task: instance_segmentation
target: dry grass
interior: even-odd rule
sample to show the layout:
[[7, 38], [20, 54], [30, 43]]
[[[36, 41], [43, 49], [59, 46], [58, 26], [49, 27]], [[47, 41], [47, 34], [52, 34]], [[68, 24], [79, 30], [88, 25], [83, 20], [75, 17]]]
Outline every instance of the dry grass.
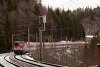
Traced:
[[[78, 47], [72, 46], [74, 47], [66, 48], [68, 47], [63, 48], [59, 48], [59, 49], [56, 47], [52, 47], [47, 49], [45, 48], [41, 50], [43, 51], [42, 54], [43, 56], [42, 61], [45, 62], [55, 64], [67, 66], [74, 67], [80, 67], [82, 65], [82, 61], [81, 60], [82, 56], [81, 56], [83, 52], [83, 47], [85, 46], [76, 46]], [[35, 60], [40, 60], [40, 51], [38, 47], [37, 50], [34, 51], [32, 55]]]

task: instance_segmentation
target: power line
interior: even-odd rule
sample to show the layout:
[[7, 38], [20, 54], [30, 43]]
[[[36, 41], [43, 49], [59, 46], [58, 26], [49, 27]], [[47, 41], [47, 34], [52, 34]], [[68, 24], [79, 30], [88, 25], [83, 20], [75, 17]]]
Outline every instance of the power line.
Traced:
[[[74, 2], [73, 0], [70, 1], [69, 2], [67, 2], [67, 4], [63, 4], [62, 6], [64, 7], [65, 5], [68, 5], [68, 6], [65, 6], [69, 8], [71, 6], [76, 3], [78, 0], [75, 0]], [[73, 1], [71, 4], [68, 5], [68, 3], [70, 3], [70, 2]]]
[[[70, 0], [65, 3], [64, 1], [66, 0], [64, 0], [60, 3], [60, 5], [58, 5], [58, 7], [63, 6], [64, 7], [65, 5], [68, 5], [68, 7], [72, 6], [74, 3], [76, 3], [78, 0]], [[50, 4], [50, 3], [54, 3], [54, 0], [49, 3]], [[55, 2], [58, 3], [59, 1]], [[64, 2], [64, 4], [62, 4]], [[72, 2], [72, 4], [70, 4]], [[68, 4], [69, 4], [69, 5]]]
[[63, 4], [62, 6], [63, 6], [71, 2], [72, 1], [74, 0], [72, 0], [68, 1], [68, 2]]
[[[48, 5], [51, 6], [55, 4], [54, 8], [55, 7], [59, 7], [57, 8], [62, 7], [64, 8], [66, 4], [67, 7], [69, 7], [76, 3], [78, 0], [64, 0], [60, 1], [62, 0], [54, 1], [56, 0], [52, 0], [50, 1], [49, 1]], [[58, 3], [59, 3], [59, 4], [58, 5]]]
[[[47, 4], [50, 5], [51, 5], [59, 3], [61, 0], [56, 0], [58, 1], [53, 0]], [[57, 5], [56, 4], [56, 6], [57, 6]]]
[[45, 29], [48, 30], [63, 30], [72, 29], [76, 29], [80, 27], [70, 27], [72, 28], [68, 28], [56, 29]]
[[[55, 0], [52, 1], [48, 4], [53, 3], [54, 3], [53, 1]], [[59, 0], [56, 2], [57, 3], [62, 0]]]
[[69, 7], [72, 6], [74, 4], [79, 0], [77, 0], [73, 2], [72, 5], [67, 6]]

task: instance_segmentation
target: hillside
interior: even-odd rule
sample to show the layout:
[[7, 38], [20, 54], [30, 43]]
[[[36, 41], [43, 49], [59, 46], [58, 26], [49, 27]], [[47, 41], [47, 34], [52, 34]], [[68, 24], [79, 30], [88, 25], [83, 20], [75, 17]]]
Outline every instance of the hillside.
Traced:
[[[80, 8], [76, 10], [73, 11], [73, 12], [69, 10], [67, 11], [62, 10], [58, 9], [58, 8], [54, 10], [48, 6], [48, 8], [46, 8], [41, 4], [37, 4], [35, 0], [0, 0], [0, 36], [1, 50], [6, 49], [6, 50], [11, 49], [12, 39], [14, 40], [21, 40], [28, 41], [28, 28], [30, 31], [30, 41], [39, 41], [39, 28], [41, 28], [43, 26], [41, 18], [39, 21], [39, 16], [46, 15], [47, 19], [46, 24], [46, 29], [43, 33], [43, 41], [53, 41], [70, 40], [74, 40], [72, 41], [80, 40], [84, 40], [85, 38], [85, 34], [94, 34], [99, 32], [100, 18], [100, 9], [99, 5], [98, 7], [94, 9], [88, 8], [88, 7], [84, 9]], [[13, 34], [13, 38], [12, 38], [12, 34]], [[41, 23], [38, 22], [40, 21]]]
[[92, 9], [87, 7], [87, 8], [84, 9], [80, 8], [74, 11], [76, 12], [73, 12], [77, 14], [78, 17], [79, 15], [80, 21], [84, 27], [86, 35], [87, 34], [94, 34], [98, 31], [100, 31], [99, 29], [100, 27], [100, 12], [99, 14], [100, 10], [100, 7], [98, 5], [97, 8]]

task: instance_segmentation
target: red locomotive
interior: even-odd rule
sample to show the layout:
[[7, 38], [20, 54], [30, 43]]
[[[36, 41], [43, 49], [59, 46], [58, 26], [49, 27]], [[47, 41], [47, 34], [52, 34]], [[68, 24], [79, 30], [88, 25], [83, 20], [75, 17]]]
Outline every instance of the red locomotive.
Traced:
[[22, 54], [26, 51], [24, 51], [25, 45], [26, 45], [24, 41], [15, 41], [14, 44], [13, 49], [15, 54]]

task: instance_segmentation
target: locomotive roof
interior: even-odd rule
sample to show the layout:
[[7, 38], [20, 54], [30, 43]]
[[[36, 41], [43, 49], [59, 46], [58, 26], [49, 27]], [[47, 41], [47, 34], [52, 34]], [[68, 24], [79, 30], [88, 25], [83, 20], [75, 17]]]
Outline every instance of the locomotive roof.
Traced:
[[25, 42], [23, 41], [13, 41], [16, 42]]
[[100, 43], [97, 43], [97, 44], [99, 47]]

